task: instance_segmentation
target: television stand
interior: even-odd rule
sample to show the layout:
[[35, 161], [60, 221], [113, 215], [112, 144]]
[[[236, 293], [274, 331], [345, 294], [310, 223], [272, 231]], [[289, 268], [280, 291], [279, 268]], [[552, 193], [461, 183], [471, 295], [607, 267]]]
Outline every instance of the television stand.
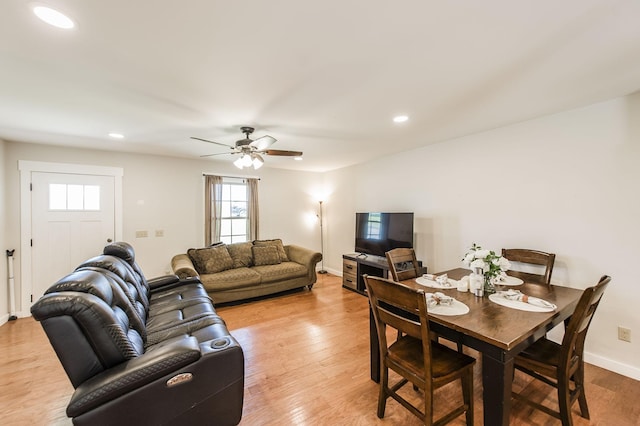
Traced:
[[[391, 279], [387, 259], [384, 257], [359, 253], [343, 254], [343, 287], [350, 290], [366, 295], [366, 289], [363, 277], [364, 274]], [[422, 269], [422, 273], [426, 273], [426, 267], [422, 267], [422, 261], [417, 261]]]

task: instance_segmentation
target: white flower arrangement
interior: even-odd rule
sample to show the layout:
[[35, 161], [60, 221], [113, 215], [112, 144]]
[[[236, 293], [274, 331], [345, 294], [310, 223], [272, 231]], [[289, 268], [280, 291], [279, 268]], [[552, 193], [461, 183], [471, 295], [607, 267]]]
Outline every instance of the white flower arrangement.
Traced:
[[498, 255], [493, 251], [485, 249], [474, 243], [470, 249], [462, 260], [463, 264], [475, 271], [480, 268], [486, 280], [490, 280], [492, 283], [498, 276], [506, 275], [505, 271], [509, 270], [510, 266], [510, 262], [505, 258], [500, 255]]

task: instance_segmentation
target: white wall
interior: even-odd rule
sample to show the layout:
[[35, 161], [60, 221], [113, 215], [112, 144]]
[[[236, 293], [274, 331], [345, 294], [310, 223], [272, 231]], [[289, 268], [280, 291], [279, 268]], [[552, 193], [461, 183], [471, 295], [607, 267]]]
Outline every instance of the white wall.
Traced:
[[[638, 192], [640, 181], [640, 93], [586, 107], [430, 146], [326, 174], [324, 184], [335, 189], [331, 201], [331, 227], [326, 262], [332, 270], [341, 270], [341, 253], [353, 252], [354, 211], [415, 211], [416, 253], [434, 272], [461, 266], [460, 260], [470, 245], [475, 242], [496, 251], [504, 247], [532, 248], [556, 253], [556, 263], [552, 279], [554, 283], [579, 288], [594, 285], [602, 274], [612, 275], [612, 281], [589, 332], [587, 347], [591, 362], [636, 378], [640, 379], [640, 289], [636, 275], [636, 263], [640, 257], [640, 199]], [[632, 328], [632, 343], [617, 340], [618, 325]]]
[[[259, 190], [260, 204], [260, 238], [282, 238], [285, 244], [296, 244], [319, 250], [320, 244], [317, 223], [306, 220], [315, 208], [314, 198], [310, 195], [321, 181], [321, 175], [316, 173], [294, 172], [270, 169], [266, 166], [257, 171], [252, 170], [244, 174], [229, 162], [86, 150], [31, 144], [7, 142], [5, 146], [5, 158], [0, 163], [5, 170], [2, 188], [6, 190], [6, 197], [0, 197], [1, 202], [6, 201], [6, 219], [0, 223], [6, 223], [5, 241], [0, 241], [13, 247], [20, 247], [19, 226], [20, 222], [18, 161], [23, 160], [119, 167], [123, 168], [123, 239], [134, 245], [138, 261], [149, 278], [169, 272], [172, 256], [191, 247], [201, 247], [204, 242], [204, 209], [203, 205], [204, 183], [203, 173], [213, 173], [225, 175], [260, 177]], [[20, 253], [16, 252], [16, 283], [18, 301], [22, 291], [19, 273]], [[149, 238], [134, 238], [138, 230], [148, 230]], [[164, 237], [155, 237], [155, 230], [164, 230]], [[28, 307], [17, 307], [24, 314], [28, 314]], [[6, 303], [4, 299], [0, 299], [0, 303]]]
[[[5, 195], [5, 186], [6, 178], [4, 156], [5, 158], [5, 147], [6, 143], [0, 138], [0, 232], [0, 251], [4, 257], [6, 249], [12, 249], [6, 245], [6, 232], [8, 228], [5, 219], [6, 204]], [[5, 258], [0, 263], [0, 287], [0, 315], [0, 325], [6, 322], [9, 317], [9, 301], [8, 278]]]

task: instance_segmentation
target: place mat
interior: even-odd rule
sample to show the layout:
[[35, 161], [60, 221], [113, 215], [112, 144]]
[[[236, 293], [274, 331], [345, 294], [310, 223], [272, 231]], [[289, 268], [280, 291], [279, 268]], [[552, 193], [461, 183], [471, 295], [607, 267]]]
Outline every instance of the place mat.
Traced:
[[446, 316], [461, 315], [465, 314], [469, 312], [469, 307], [465, 304], [455, 299], [451, 305], [439, 305], [431, 306], [427, 307], [428, 313], [442, 315]]
[[525, 282], [521, 279], [516, 277], [509, 276], [505, 276], [505, 277], [495, 283], [495, 285], [502, 286], [516, 286], [521, 285]]
[[440, 289], [453, 289], [457, 288], [457, 281], [450, 278], [448, 280], [448, 285], [444, 285], [432, 280], [427, 279], [423, 277], [419, 277], [415, 279], [415, 283], [425, 286]]
[[[557, 307], [553, 303], [551, 307], [544, 307], [516, 300], [513, 300], [505, 298], [501, 291], [493, 294], [489, 295], [489, 299], [493, 302], [500, 305], [511, 308], [525, 311], [536, 312], [553, 312]], [[533, 297], [529, 296], [529, 300], [543, 300]]]

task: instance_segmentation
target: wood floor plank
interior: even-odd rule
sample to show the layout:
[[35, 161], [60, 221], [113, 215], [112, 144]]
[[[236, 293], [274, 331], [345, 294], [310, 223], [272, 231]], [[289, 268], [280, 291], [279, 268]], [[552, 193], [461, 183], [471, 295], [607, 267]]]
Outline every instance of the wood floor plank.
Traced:
[[[378, 385], [369, 379], [368, 303], [366, 297], [341, 288], [341, 278], [328, 274], [320, 276], [312, 291], [303, 290], [247, 303], [216, 307], [231, 332], [243, 348], [245, 356], [245, 397], [241, 426], [271, 425], [420, 425], [419, 421], [393, 400], [388, 401], [384, 420], [376, 417]], [[5, 425], [70, 425], [71, 421], [65, 416], [65, 408], [74, 390], [39, 324], [30, 318], [10, 322], [0, 327], [0, 384], [0, 424]], [[636, 403], [640, 398], [640, 382], [588, 364], [586, 370], [586, 390], [591, 416], [590, 421], [581, 418], [575, 403], [573, 417], [575, 426], [593, 425], [640, 426], [640, 408]], [[559, 421], [514, 401], [511, 425], [555, 425]], [[524, 375], [516, 373], [514, 388], [538, 393], [540, 400], [552, 405], [556, 403], [553, 390], [532, 382]], [[481, 364], [479, 359], [475, 369], [475, 425], [482, 425], [482, 397]], [[461, 396], [458, 388], [454, 386], [440, 389], [436, 395], [436, 409], [441, 411]], [[476, 352], [465, 348], [467, 354], [479, 358]], [[452, 425], [464, 425], [460, 417]]]

